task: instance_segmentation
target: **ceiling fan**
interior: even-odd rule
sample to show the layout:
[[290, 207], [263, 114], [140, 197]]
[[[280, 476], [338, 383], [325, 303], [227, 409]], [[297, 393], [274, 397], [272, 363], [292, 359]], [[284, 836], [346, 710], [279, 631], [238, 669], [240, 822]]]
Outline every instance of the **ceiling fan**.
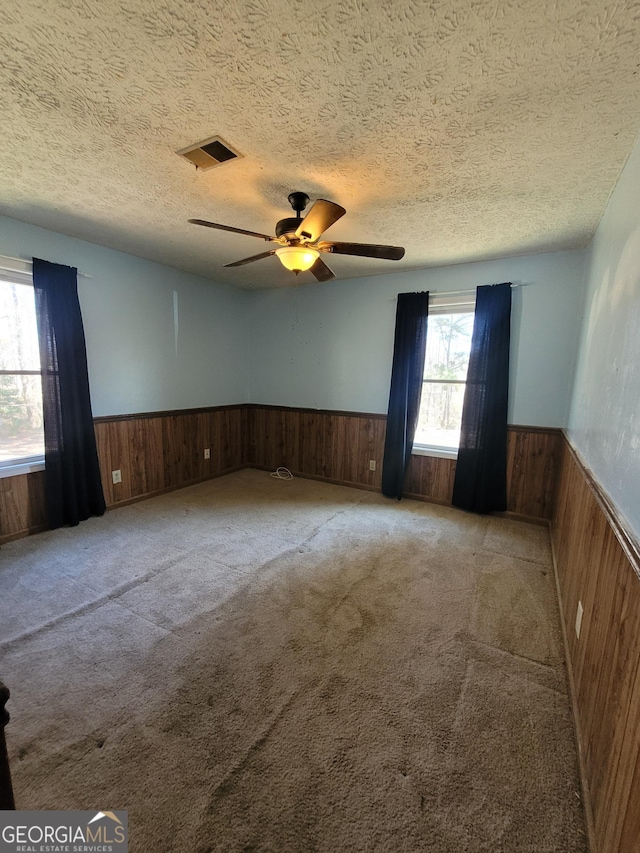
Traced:
[[302, 213], [309, 201], [309, 197], [305, 192], [296, 192], [289, 193], [288, 200], [297, 216], [281, 219], [275, 226], [276, 237], [198, 219], [189, 219], [190, 223], [221, 230], [255, 237], [280, 245], [276, 248], [223, 266], [236, 267], [268, 257], [275, 254], [286, 268], [297, 274], [308, 269], [318, 281], [332, 280], [336, 276], [320, 257], [320, 253], [332, 253], [393, 260], [399, 260], [404, 256], [405, 248], [370, 244], [338, 242], [319, 240], [323, 233], [347, 212], [341, 205], [322, 199], [317, 199], [303, 219]]

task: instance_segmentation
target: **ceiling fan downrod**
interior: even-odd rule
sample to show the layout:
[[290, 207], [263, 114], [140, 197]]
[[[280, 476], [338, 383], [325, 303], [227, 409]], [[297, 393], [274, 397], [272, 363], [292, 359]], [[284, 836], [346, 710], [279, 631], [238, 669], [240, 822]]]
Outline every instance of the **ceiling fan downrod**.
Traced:
[[296, 213], [299, 220], [302, 219], [301, 213], [305, 209], [309, 202], [310, 198], [306, 193], [299, 191], [293, 191], [288, 196], [288, 200], [293, 209]]

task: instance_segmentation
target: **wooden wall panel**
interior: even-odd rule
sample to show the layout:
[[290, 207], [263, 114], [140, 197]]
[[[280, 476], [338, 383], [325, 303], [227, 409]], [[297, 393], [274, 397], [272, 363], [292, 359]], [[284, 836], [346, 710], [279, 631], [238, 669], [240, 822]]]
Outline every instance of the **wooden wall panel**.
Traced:
[[[588, 793], [587, 809], [593, 827], [594, 853], [638, 853], [640, 849], [640, 568], [640, 554], [609, 501], [564, 438], [559, 453], [560, 466], [556, 507], [552, 527], [552, 538], [573, 686], [581, 760]], [[584, 608], [580, 638], [576, 636], [574, 625], [579, 600]]]
[[507, 486], [507, 500], [509, 511], [523, 516], [551, 520], [553, 511], [556, 474], [562, 439], [561, 431], [557, 429], [512, 426], [508, 430], [507, 469], [508, 473]]
[[[294, 475], [324, 479], [334, 482], [372, 489], [380, 488], [385, 425], [384, 416], [301, 409], [303, 410], [251, 405], [248, 412], [250, 439], [249, 465], [271, 470], [282, 466], [288, 468]], [[370, 460], [376, 461], [376, 471], [371, 471], [369, 467]]]
[[[300, 446], [298, 471], [303, 474], [311, 476], [327, 476], [322, 463], [322, 423], [324, 414], [310, 412], [300, 412], [300, 431], [299, 436]], [[259, 432], [252, 437], [257, 446], [259, 439]]]
[[[386, 422], [385, 415], [248, 405], [250, 443], [249, 464], [271, 470], [284, 465], [296, 475], [324, 479], [339, 483], [372, 489], [380, 489]], [[561, 430], [551, 428], [510, 426], [508, 432], [508, 508], [511, 515], [538, 520], [551, 520], [555, 490], [555, 477], [561, 443]], [[405, 496], [449, 505], [451, 501], [456, 461], [451, 459], [414, 455], [411, 460], [406, 483]], [[369, 467], [370, 460], [376, 461], [376, 470], [372, 472]]]
[[244, 437], [242, 433], [245, 422], [242, 407], [229, 407], [211, 411], [210, 417], [215, 425], [212, 434], [213, 440], [211, 450], [212, 460], [211, 464], [210, 475], [218, 475], [224, 472], [240, 467], [243, 463], [243, 455]]
[[425, 499], [436, 503], [450, 505], [452, 497], [456, 466], [456, 460], [429, 456], [413, 455], [410, 464], [405, 487], [407, 496]]
[[[106, 503], [110, 507], [177, 488], [239, 468], [248, 463], [247, 409], [244, 405], [188, 411], [126, 416], [95, 419], [94, 424], [100, 469]], [[0, 479], [0, 542], [46, 528], [44, 504], [44, 471]], [[118, 469], [122, 471], [122, 483], [113, 484], [111, 472]], [[210, 460], [203, 459], [205, 447], [211, 448]]]
[[108, 506], [112, 500], [112, 495], [110, 471], [112, 470], [109, 451], [108, 432], [108, 423], [94, 423], [94, 430], [96, 438], [99, 466], [105, 500]]
[[46, 525], [44, 490], [44, 472], [40, 471], [13, 477], [0, 478], [0, 543], [15, 538], [44, 529]]
[[[509, 514], [519, 518], [535, 520], [551, 520], [555, 496], [556, 474], [562, 435], [559, 429], [512, 425], [508, 427], [507, 470], [507, 505]], [[406, 495], [448, 505], [451, 503], [456, 466], [456, 461], [452, 459], [414, 455], [411, 460], [406, 487]]]
[[[620, 846], [620, 850], [637, 850], [638, 840], [640, 837], [640, 808], [628, 808], [623, 829]], [[636, 791], [640, 790], [640, 758], [637, 758], [634, 778], [632, 784], [632, 790]]]
[[[108, 506], [114, 505], [187, 485], [242, 467], [244, 454], [243, 417], [242, 406], [211, 409], [164, 413], [150, 416], [130, 416], [118, 418], [96, 419], [95, 428], [105, 496]], [[111, 472], [118, 469], [122, 470], [122, 484], [112, 484]], [[210, 459], [204, 459], [204, 448], [210, 449]]]
[[[163, 458], [162, 419], [150, 417], [148, 418], [129, 418], [96, 421], [94, 425], [104, 494], [107, 507], [162, 490], [165, 486]], [[122, 483], [113, 484], [111, 472], [118, 469], [122, 471]]]
[[136, 491], [134, 492], [137, 496], [156, 492], [164, 488], [163, 473], [160, 461], [163, 455], [163, 439], [162, 418], [156, 418], [140, 419], [135, 426], [137, 455], [135, 460], [136, 468], [135, 478], [136, 482]]
[[[95, 419], [95, 431], [106, 505], [113, 506], [211, 477], [248, 465], [271, 470], [283, 465], [295, 474], [375, 490], [380, 490], [386, 422], [384, 415], [249, 405]], [[547, 519], [551, 514], [558, 450], [559, 430], [524, 427], [509, 427], [509, 511], [520, 517]], [[44, 524], [41, 474], [0, 480], [0, 541], [14, 535], [22, 535]], [[455, 469], [455, 460], [413, 455], [409, 469], [406, 496], [450, 505]], [[111, 471], [121, 469], [123, 482], [113, 485]], [[211, 448], [210, 459], [204, 460], [204, 447]], [[370, 460], [376, 461], [376, 471], [370, 471]]]

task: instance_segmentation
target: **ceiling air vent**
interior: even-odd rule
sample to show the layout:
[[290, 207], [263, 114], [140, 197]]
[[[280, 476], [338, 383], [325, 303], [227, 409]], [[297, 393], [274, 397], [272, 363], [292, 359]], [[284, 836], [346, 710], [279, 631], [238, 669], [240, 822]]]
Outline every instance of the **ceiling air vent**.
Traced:
[[198, 169], [204, 171], [212, 168], [226, 162], [236, 159], [243, 155], [233, 149], [219, 137], [216, 136], [176, 152], [178, 154], [184, 157]]

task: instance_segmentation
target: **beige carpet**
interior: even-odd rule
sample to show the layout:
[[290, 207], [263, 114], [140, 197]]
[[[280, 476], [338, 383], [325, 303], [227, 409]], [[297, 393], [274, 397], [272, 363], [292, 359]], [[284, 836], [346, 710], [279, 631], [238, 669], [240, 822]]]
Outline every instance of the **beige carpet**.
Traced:
[[249, 470], [108, 513], [104, 518], [12, 543], [0, 549], [0, 675], [12, 690], [8, 736], [18, 808], [128, 809], [132, 853], [351, 853], [466, 853], [584, 853], [586, 846], [573, 733], [547, 532], [542, 528], [411, 501], [391, 502], [375, 494], [298, 479], [286, 482]]

